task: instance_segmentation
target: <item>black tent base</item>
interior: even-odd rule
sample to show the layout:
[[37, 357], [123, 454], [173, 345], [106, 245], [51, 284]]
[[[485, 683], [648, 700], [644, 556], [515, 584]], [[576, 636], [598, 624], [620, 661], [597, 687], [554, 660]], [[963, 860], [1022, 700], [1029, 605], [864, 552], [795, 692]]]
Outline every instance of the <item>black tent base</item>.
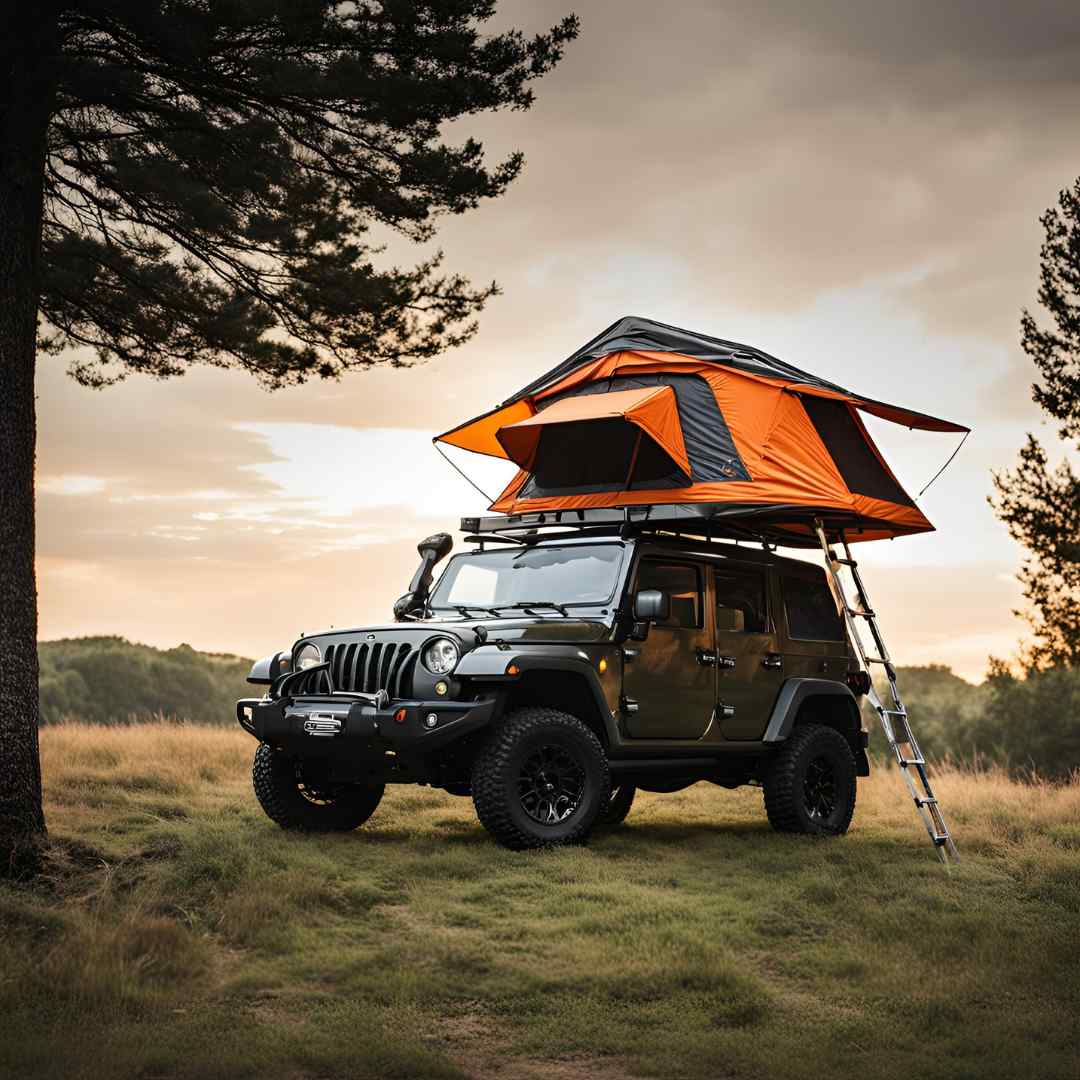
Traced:
[[[526, 543], [563, 534], [585, 533], [629, 536], [644, 533], [670, 533], [706, 539], [723, 539], [756, 542], [773, 547], [817, 548], [821, 545], [815, 531], [815, 520], [821, 520], [830, 542], [857, 541], [861, 532], [881, 528], [882, 522], [828, 509], [791, 505], [764, 505], [704, 504], [669, 504], [586, 509], [549, 510], [507, 515], [461, 518], [461, 530], [480, 539], [502, 536]], [[790, 531], [790, 526], [806, 526], [806, 536]], [[889, 522], [888, 527], [895, 530], [896, 524]]]

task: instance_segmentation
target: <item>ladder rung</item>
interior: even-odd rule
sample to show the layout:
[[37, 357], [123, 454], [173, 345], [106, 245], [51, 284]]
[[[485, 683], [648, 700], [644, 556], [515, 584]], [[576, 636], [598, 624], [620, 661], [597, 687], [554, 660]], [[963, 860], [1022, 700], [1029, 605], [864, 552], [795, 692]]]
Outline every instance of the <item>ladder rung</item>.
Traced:
[[891, 666], [889, 661], [883, 658], [867, 655], [865, 659], [867, 663], [875, 663], [887, 666]]
[[851, 567], [857, 567], [857, 561], [853, 559], [844, 557], [838, 557], [830, 551], [829, 556], [830, 560], [835, 563], [841, 565], [845, 565]]
[[922, 807], [930, 805], [937, 805], [938, 800], [934, 796], [927, 797], [915, 796], [915, 802], [918, 807]]
[[860, 609], [848, 607], [846, 609], [849, 615], [853, 617], [861, 617], [869, 619], [876, 618], [876, 614], [873, 610], [867, 609]]
[[906, 758], [901, 756], [897, 758], [900, 765], [905, 768], [911, 765], [920, 765], [924, 766], [926, 763], [922, 757], [912, 758]]
[[884, 709], [881, 711], [886, 715], [900, 717], [907, 719], [908, 715], [905, 709], [901, 708], [896, 710]]
[[943, 834], [935, 834], [932, 839], [936, 847], [941, 847], [947, 844], [950, 839], [950, 835], [947, 833]]

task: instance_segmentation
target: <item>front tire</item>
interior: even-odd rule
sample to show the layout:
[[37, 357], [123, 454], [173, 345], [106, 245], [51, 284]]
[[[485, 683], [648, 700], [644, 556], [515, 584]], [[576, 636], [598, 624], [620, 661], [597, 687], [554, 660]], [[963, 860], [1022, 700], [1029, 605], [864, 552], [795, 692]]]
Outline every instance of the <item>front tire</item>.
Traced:
[[384, 792], [384, 785], [336, 785], [322, 788], [305, 781], [302, 759], [292, 758], [264, 743], [257, 748], [253, 765], [253, 786], [260, 805], [269, 818], [285, 829], [318, 832], [352, 831], [370, 818], [379, 804]]
[[764, 782], [765, 805], [770, 824], [779, 831], [822, 836], [836, 836], [847, 832], [853, 813], [856, 799], [856, 768], [854, 756], [846, 738], [834, 729], [816, 723], [796, 727], [791, 735], [775, 753]]
[[604, 751], [594, 733], [575, 716], [545, 707], [527, 707], [511, 712], [477, 756], [472, 769], [472, 793], [478, 819], [499, 844], [514, 851], [579, 842], [587, 837], [610, 796], [610, 775]]

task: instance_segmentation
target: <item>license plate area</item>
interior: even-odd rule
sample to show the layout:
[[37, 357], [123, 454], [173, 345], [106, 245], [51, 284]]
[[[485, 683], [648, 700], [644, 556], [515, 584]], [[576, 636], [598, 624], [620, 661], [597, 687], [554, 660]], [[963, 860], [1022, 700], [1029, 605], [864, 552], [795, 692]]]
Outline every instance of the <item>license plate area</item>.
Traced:
[[334, 737], [341, 733], [343, 726], [342, 717], [329, 713], [311, 713], [303, 720], [303, 729], [306, 734], [318, 737]]

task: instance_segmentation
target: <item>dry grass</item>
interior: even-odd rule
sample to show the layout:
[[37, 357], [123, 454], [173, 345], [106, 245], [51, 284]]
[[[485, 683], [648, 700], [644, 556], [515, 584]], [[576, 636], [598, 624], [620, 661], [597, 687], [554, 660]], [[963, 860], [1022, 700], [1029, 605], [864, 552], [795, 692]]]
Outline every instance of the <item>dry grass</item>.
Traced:
[[0, 1075], [29, 1077], [535, 1077], [894, 1077], [1080, 1076], [1080, 786], [1018, 785], [999, 773], [944, 771], [934, 780], [964, 857], [952, 874], [937, 863], [896, 774], [883, 768], [861, 784], [854, 828], [844, 840], [817, 843], [773, 834], [765, 823], [759, 792], [699, 786], [671, 796], [640, 796], [625, 827], [598, 834], [588, 847], [515, 856], [494, 846], [476, 824], [469, 801], [417, 788], [392, 789], [368, 827], [348, 836], [307, 837], [284, 834], [261, 816], [249, 788], [252, 741], [239, 731], [167, 725], [106, 729], [63, 724], [41, 732], [52, 849], [47, 877], [33, 886], [0, 885]]

